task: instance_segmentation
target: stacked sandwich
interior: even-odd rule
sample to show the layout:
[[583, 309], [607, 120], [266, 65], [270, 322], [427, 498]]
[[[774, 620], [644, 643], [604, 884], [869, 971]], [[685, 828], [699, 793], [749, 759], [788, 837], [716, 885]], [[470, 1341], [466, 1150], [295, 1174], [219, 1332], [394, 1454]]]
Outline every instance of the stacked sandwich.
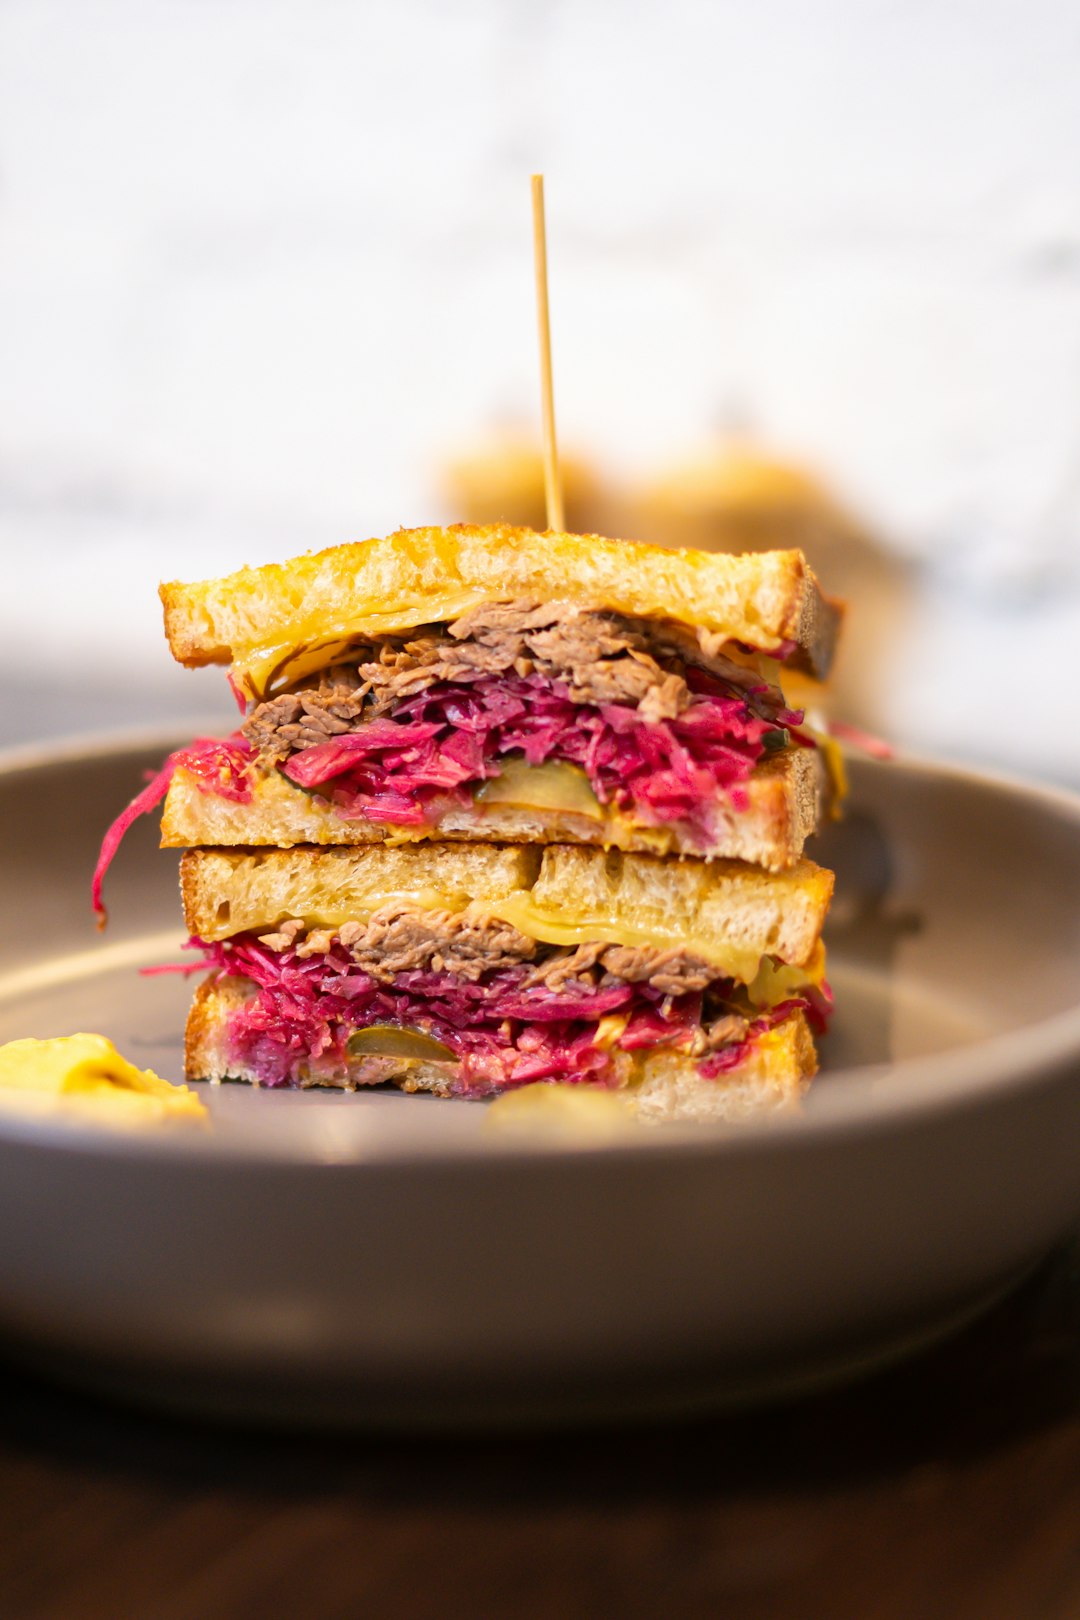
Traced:
[[823, 676], [841, 617], [798, 552], [718, 556], [507, 527], [411, 530], [209, 582], [163, 586], [167, 639], [184, 665], [226, 664], [245, 717], [235, 736], [174, 754], [150, 796], [164, 791], [163, 844], [188, 847], [181, 866], [186, 926], [211, 973], [196, 993], [187, 1031], [187, 1076], [280, 1086], [393, 1084], [446, 1096], [484, 1097], [539, 1080], [619, 1088], [645, 1118], [729, 1118], [796, 1098], [817, 1067], [811, 1030], [821, 1027], [828, 1000], [821, 937], [833, 876], [802, 856], [827, 794], [820, 749], [785, 702], [777, 677], [785, 665]]

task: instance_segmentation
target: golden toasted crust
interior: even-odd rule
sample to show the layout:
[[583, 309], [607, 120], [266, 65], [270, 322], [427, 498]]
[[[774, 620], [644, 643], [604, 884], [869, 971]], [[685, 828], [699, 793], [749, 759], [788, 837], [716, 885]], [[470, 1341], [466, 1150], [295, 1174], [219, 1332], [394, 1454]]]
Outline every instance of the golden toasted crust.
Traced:
[[646, 1064], [640, 1079], [627, 1090], [638, 1118], [649, 1123], [672, 1122], [699, 1122], [731, 1123], [796, 1105], [819, 1067], [813, 1039], [804, 1015], [798, 1011], [754, 1042], [745, 1058], [731, 1071], [715, 1079], [704, 1079], [691, 1061], [662, 1053]]
[[[741, 1063], [718, 1079], [703, 1079], [692, 1059], [672, 1049], [659, 1049], [643, 1055], [622, 1093], [639, 1118], [650, 1123], [667, 1121], [731, 1122], [796, 1104], [818, 1067], [813, 1041], [803, 1014], [797, 1011], [755, 1043]], [[251, 1070], [228, 1057], [227, 1020], [254, 991], [249, 981], [231, 978], [204, 982], [196, 992], [187, 1023], [185, 1046], [185, 1076], [192, 1080], [238, 1080], [250, 1082], [255, 1078]], [[446, 1096], [450, 1090], [444, 1068], [437, 1065], [402, 1061], [396, 1073], [391, 1065], [383, 1078], [409, 1091], [427, 1090]], [[351, 1089], [358, 1083], [358, 1060], [335, 1072], [302, 1077], [301, 1084], [323, 1084]]]
[[[344, 821], [324, 800], [295, 786], [277, 770], [257, 779], [252, 800], [245, 805], [205, 792], [194, 775], [180, 768], [172, 778], [162, 814], [162, 847], [346, 845], [438, 839], [541, 843], [570, 842], [656, 853], [699, 853], [685, 850], [677, 829], [636, 828], [626, 815], [597, 821], [590, 816], [555, 810], [536, 811], [496, 804], [453, 807], [429, 826], [396, 830], [368, 821]], [[748, 805], [738, 810], [718, 801], [716, 837], [706, 856], [748, 861], [776, 871], [791, 866], [818, 825], [823, 783], [819, 750], [801, 748], [788, 750], [762, 762], [747, 784]]]
[[541, 854], [526, 846], [424, 844], [398, 846], [369, 845], [351, 849], [340, 848], [240, 851], [202, 849], [189, 851], [180, 862], [180, 886], [185, 922], [189, 932], [207, 940], [221, 940], [289, 917], [331, 912], [361, 916], [383, 905], [390, 895], [415, 895], [416, 902], [459, 910], [473, 901], [492, 902], [518, 891], [531, 889], [540, 868]]
[[303, 917], [313, 926], [333, 927], [362, 918], [392, 900], [431, 909], [461, 911], [471, 906], [552, 944], [582, 943], [593, 940], [686, 949], [736, 978], [752, 978], [764, 954], [799, 967], [808, 962], [821, 933], [832, 892], [833, 875], [805, 859], [778, 875], [739, 862], [703, 862], [569, 846], [544, 847], [428, 843], [398, 846], [254, 851], [192, 850], [181, 861], [181, 889], [186, 924], [192, 935], [218, 941], [239, 933], [265, 930], [290, 917]]
[[196, 988], [185, 1026], [184, 1072], [186, 1077], [214, 1081], [230, 1078], [253, 1080], [251, 1073], [233, 1076], [229, 1073], [231, 1066], [225, 1052], [225, 1025], [230, 1014], [238, 1008], [249, 993], [249, 981], [208, 977]]
[[460, 526], [399, 531], [389, 537], [348, 544], [280, 563], [245, 569], [220, 580], [161, 585], [166, 635], [175, 659], [189, 666], [232, 663], [256, 690], [266, 690], [273, 670], [301, 646], [340, 647], [351, 636], [385, 635], [454, 617], [483, 602], [498, 600], [566, 601], [587, 608], [676, 620], [770, 652], [789, 641], [798, 649], [791, 660], [820, 676], [828, 671], [843, 608], [824, 596], [801, 551], [736, 556], [676, 550], [599, 537], [547, 533], [507, 526]]

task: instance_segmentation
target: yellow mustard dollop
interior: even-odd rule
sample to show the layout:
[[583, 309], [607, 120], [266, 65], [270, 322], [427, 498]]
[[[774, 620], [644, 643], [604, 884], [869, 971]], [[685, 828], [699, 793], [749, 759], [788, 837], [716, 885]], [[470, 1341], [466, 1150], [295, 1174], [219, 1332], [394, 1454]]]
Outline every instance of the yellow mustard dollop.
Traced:
[[601, 1139], [620, 1134], [635, 1123], [633, 1113], [620, 1093], [593, 1086], [571, 1083], [536, 1082], [502, 1094], [488, 1105], [485, 1124], [489, 1129], [532, 1130], [536, 1128], [579, 1140]]
[[80, 1033], [51, 1039], [20, 1039], [0, 1045], [0, 1108], [30, 1112], [71, 1112], [107, 1124], [136, 1127], [174, 1121], [204, 1124], [209, 1118], [204, 1104], [188, 1087], [171, 1083], [126, 1061], [108, 1038], [98, 1034]]

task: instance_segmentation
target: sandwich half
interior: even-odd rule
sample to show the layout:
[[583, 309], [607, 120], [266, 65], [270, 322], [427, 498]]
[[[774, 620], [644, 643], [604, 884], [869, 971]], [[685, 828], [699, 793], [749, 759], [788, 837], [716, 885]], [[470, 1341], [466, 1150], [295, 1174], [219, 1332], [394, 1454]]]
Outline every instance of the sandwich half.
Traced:
[[829, 1001], [820, 935], [832, 891], [832, 875], [804, 859], [777, 875], [738, 862], [677, 860], [565, 845], [533, 847], [431, 842], [384, 846], [255, 850], [191, 850], [181, 861], [181, 889], [191, 944], [212, 971], [196, 993], [187, 1028], [186, 1071], [189, 1079], [235, 1079], [271, 1086], [331, 1085], [350, 1089], [387, 1082], [444, 1096], [487, 1097], [542, 1079], [618, 1088], [645, 1119], [727, 1119], [794, 1102], [817, 1068], [811, 1028], [820, 1027]]
[[750, 861], [776, 872], [794, 866], [818, 821], [825, 783], [820, 752], [783, 696], [779, 676], [785, 665], [822, 677], [831, 661], [841, 615], [798, 551], [732, 557], [503, 527], [410, 530], [206, 582], [162, 586], [166, 632], [173, 655], [185, 665], [225, 664], [246, 716], [235, 737], [181, 753], [172, 760], [162, 826], [164, 845], [335, 846], [434, 839], [575, 843], [634, 851]]

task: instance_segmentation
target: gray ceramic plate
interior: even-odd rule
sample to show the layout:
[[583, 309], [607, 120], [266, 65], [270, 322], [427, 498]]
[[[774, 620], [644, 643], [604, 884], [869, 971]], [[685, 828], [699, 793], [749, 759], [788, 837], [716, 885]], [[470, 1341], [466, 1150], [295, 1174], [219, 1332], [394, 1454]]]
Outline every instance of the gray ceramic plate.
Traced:
[[[801, 1115], [738, 1130], [636, 1130], [625, 1142], [592, 1144], [493, 1134], [481, 1105], [393, 1095], [274, 1094], [226, 1086], [209, 1095], [215, 1131], [130, 1137], [0, 1116], [0, 1329], [7, 1343], [76, 1377], [131, 1394], [253, 1415], [388, 1424], [530, 1419], [739, 1400], [842, 1375], [929, 1339], [992, 1300], [1080, 1216], [1080, 802], [1060, 794], [917, 763], [856, 764], [851, 812], [814, 850], [839, 876], [829, 942], [838, 1013], [820, 1077]], [[0, 1039], [98, 1028], [133, 1058], [177, 1078], [188, 983], [137, 977], [138, 965], [177, 958], [176, 857], [159, 852], [149, 823], [135, 830], [110, 876], [111, 930], [103, 942], [92, 930], [86, 888], [101, 830], [173, 740], [162, 738], [8, 758], [0, 773], [0, 854], [6, 927], [0, 933]]]

